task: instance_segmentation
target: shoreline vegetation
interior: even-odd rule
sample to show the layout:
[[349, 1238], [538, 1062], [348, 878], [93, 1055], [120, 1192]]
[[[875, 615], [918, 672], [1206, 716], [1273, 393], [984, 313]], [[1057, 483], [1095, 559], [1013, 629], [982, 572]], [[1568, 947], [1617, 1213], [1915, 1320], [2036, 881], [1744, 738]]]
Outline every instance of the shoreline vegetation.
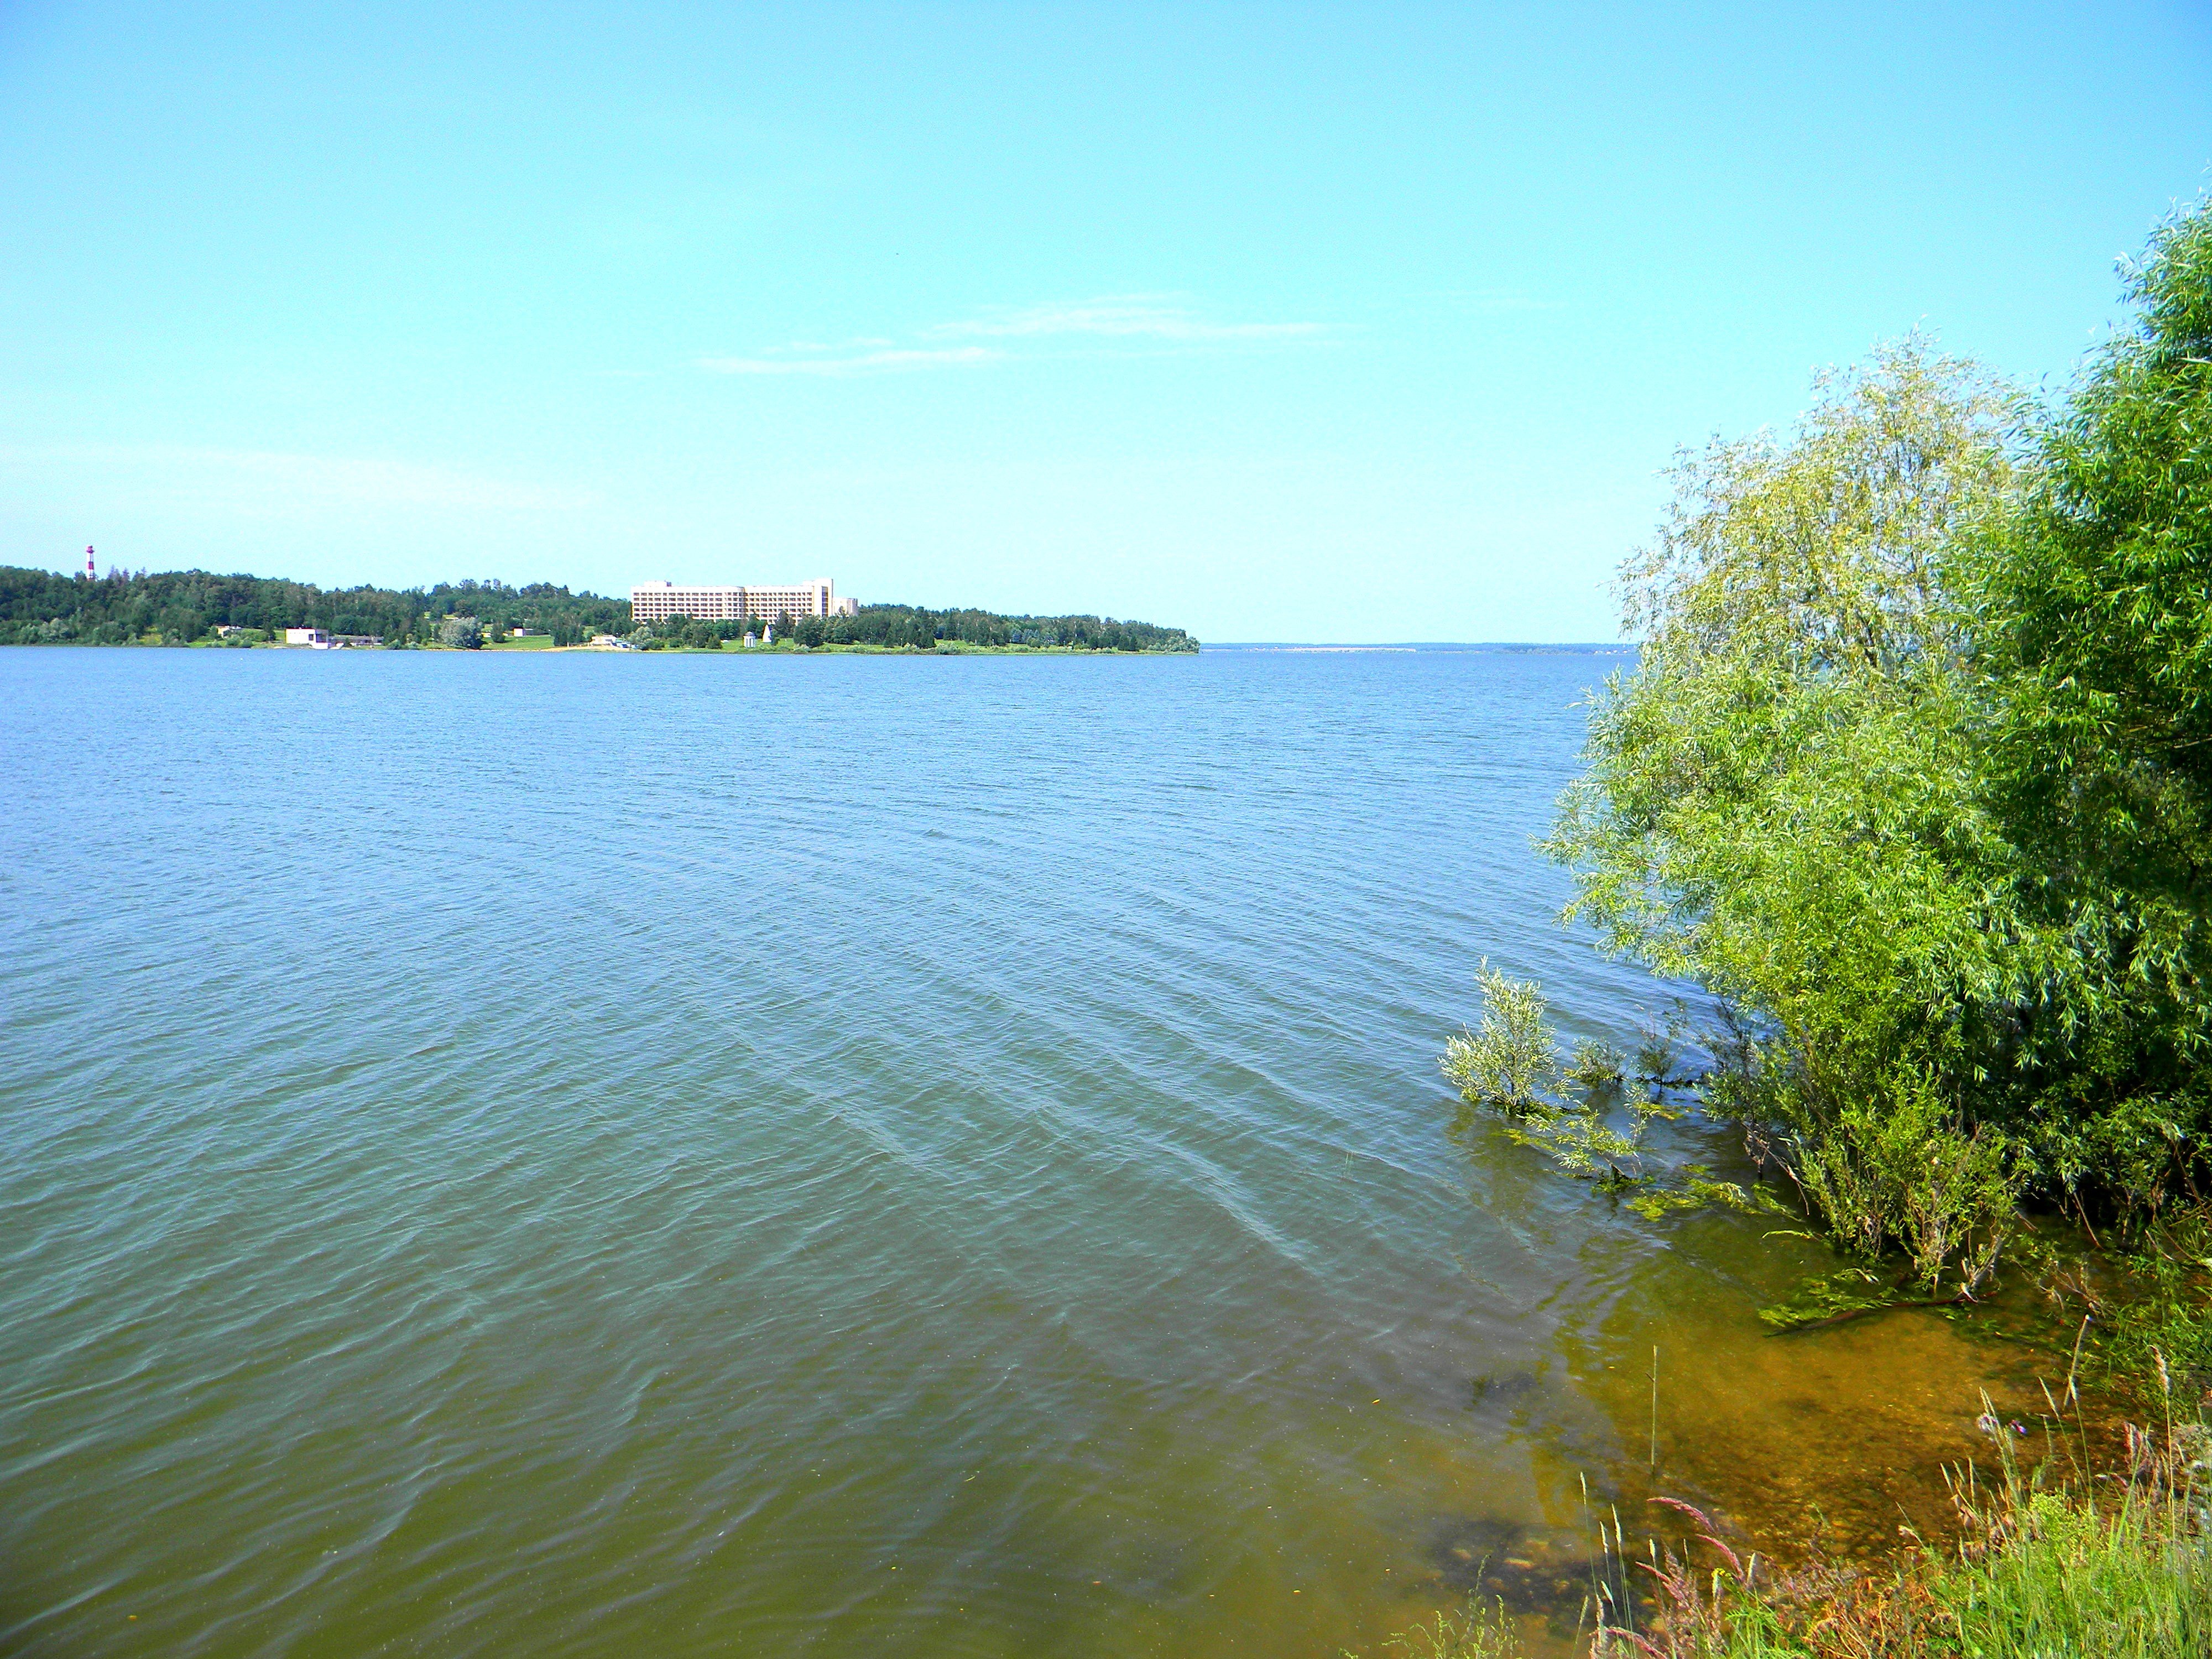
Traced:
[[1900, 1528], [1902, 1547], [1891, 1560], [1871, 1565], [1820, 1559], [1784, 1565], [1766, 1559], [1707, 1510], [1669, 1496], [1651, 1496], [1630, 1516], [1584, 1494], [1579, 1607], [1551, 1619], [1547, 1641], [1503, 1597], [1477, 1598], [1391, 1638], [1382, 1652], [1403, 1659], [1522, 1659], [1565, 1636], [1575, 1652], [1601, 1659], [2153, 1659], [2212, 1652], [2212, 1559], [2203, 1543], [2212, 1522], [2212, 1431], [2172, 1417], [2127, 1428], [2121, 1445], [2099, 1463], [2078, 1411], [2054, 1395], [2039, 1458], [2031, 1464], [2002, 1438], [1990, 1468], [1946, 1470], [1954, 1535], [1939, 1541]]
[[[1597, 1659], [1871, 1659], [2212, 1654], [2212, 203], [2176, 210], [2122, 271], [2136, 312], [2050, 404], [1915, 335], [1819, 378], [1796, 429], [1682, 452], [1658, 535], [1622, 569], [1624, 629], [1643, 649], [1593, 696], [1584, 769], [1542, 848], [1575, 881], [1562, 921], [1593, 926], [1601, 948], [1691, 992], [1640, 1032], [1561, 1048], [1541, 986], [1482, 963], [1478, 1020], [1448, 1040], [1440, 1064], [1464, 1104], [1561, 1173], [1609, 1193], [1650, 1221], [1713, 1205], [1771, 1215], [1776, 1234], [1826, 1241], [1841, 1264], [1762, 1315], [1778, 1337], [1904, 1308], [1984, 1322], [2006, 1288], [2039, 1302], [2054, 1377], [2039, 1444], [1984, 1403], [1993, 1463], [1946, 1469], [1957, 1521], [1951, 1540], [1906, 1536], [1891, 1559], [1766, 1568], [1698, 1509], [1662, 1496], [1642, 1520], [1596, 1519], [1601, 1545], [1574, 1644]], [[1432, 1659], [1517, 1653], [1522, 1632], [1501, 1602], [1398, 1637], [1392, 1650]], [[1741, 1139], [1745, 1179], [1718, 1179], [1710, 1160], [1720, 1133]], [[2086, 1426], [2083, 1364], [2105, 1380], [2094, 1411], [2113, 1431]]]
[[775, 627], [775, 643], [753, 649], [955, 654], [975, 653], [1175, 653], [1195, 652], [1200, 643], [1185, 630], [1147, 623], [1091, 616], [1010, 616], [964, 607], [939, 610], [900, 605], [861, 605], [856, 615], [706, 623], [679, 616], [644, 626], [634, 623], [629, 601], [552, 585], [467, 580], [422, 589], [325, 589], [283, 579], [191, 571], [156, 573], [111, 570], [102, 578], [0, 565], [0, 643], [283, 648], [287, 629], [316, 629], [356, 649], [589, 648], [596, 637], [635, 650], [712, 651], [744, 648], [744, 635]]

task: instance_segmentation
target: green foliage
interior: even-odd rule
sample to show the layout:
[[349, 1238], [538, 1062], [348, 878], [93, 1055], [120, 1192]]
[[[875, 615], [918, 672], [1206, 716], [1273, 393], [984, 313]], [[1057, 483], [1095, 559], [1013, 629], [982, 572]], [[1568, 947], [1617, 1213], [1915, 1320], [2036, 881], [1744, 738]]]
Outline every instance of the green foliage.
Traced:
[[1492, 969], [1485, 958], [1475, 973], [1484, 1001], [1477, 1026], [1449, 1039], [1440, 1067], [1470, 1103], [1494, 1105], [1513, 1114], [1524, 1115], [1546, 1109], [1557, 1073], [1556, 1047], [1540, 988], [1534, 981], [1516, 981], [1499, 969]]
[[[2014, 478], [2003, 441], [2008, 402], [1980, 375], [1915, 339], [1883, 349], [1865, 371], [1823, 377], [1795, 442], [1718, 442], [1679, 463], [1677, 499], [1656, 545], [1628, 568], [1629, 616], [1646, 637], [1638, 672], [1610, 681], [1594, 709], [1588, 774], [1566, 796], [1549, 851], [1577, 871], [1575, 915], [1664, 974], [1698, 980], [1745, 1018], [1708, 1097], [1719, 1109], [1782, 1130], [1804, 1193], [1844, 1243], [1869, 1252], [1904, 1242], [1931, 1288], [1954, 1260], [1970, 1284], [1985, 1274], [1998, 1223], [2011, 1212], [2011, 1156], [2002, 1136], [1973, 1123], [1953, 1080], [1986, 1069], [2008, 1028], [1993, 1012], [2030, 985], [2038, 949], [2006, 898], [2012, 852], [1982, 797], [1970, 635], [1955, 574], [2001, 527]], [[1677, 1066], [1674, 1034], [1652, 1031], [1638, 1047], [1638, 1073], [1663, 1078]]]
[[1880, 1275], [1863, 1267], [1848, 1267], [1832, 1273], [1802, 1279], [1784, 1303], [1759, 1310], [1761, 1321], [1779, 1331], [1800, 1330], [1835, 1322], [1844, 1317], [1898, 1305], [1898, 1291]]
[[1947, 1267], [1954, 1269], [1957, 1290], [1971, 1294], [1990, 1273], [2018, 1208], [2018, 1161], [2011, 1144], [1986, 1123], [1963, 1132], [1933, 1077], [1925, 1073], [1894, 1078], [1888, 1089], [1844, 1103], [1835, 1118], [1799, 1141], [1796, 1179], [1842, 1244], [1870, 1255], [1893, 1240], [1906, 1249], [1921, 1286], [1932, 1294], [1940, 1291]]
[[1911, 1654], [1990, 1656], [1990, 1659], [2039, 1659], [2053, 1655], [2126, 1659], [2212, 1651], [2212, 1515], [2206, 1505], [2209, 1435], [2202, 1421], [2173, 1422], [2170, 1396], [2161, 1402], [2160, 1426], [2128, 1429], [2126, 1466], [2093, 1480], [2078, 1464], [2063, 1482], [2057, 1458], [2031, 1472], [2020, 1467], [2009, 1440], [2001, 1440], [1998, 1480], [1990, 1486], [1970, 1467], [1954, 1479], [1953, 1495], [1963, 1536], [1954, 1554], [1923, 1557], [1826, 1620], [1797, 1620], [1817, 1631], [1824, 1623], [1873, 1659]]
[[[2003, 437], [2011, 404], [1984, 377], [1915, 339], [1882, 349], [1865, 370], [1824, 376], [1794, 441], [1719, 442], [1678, 464], [1676, 501], [1656, 544], [1627, 570], [1628, 617], [1645, 635], [1638, 669], [1608, 683], [1594, 708], [1587, 775], [1566, 795], [1548, 850], [1578, 874], [1570, 915], [1595, 922], [1610, 946], [1707, 987], [1745, 1020], [1708, 1097], [1717, 1109], [1782, 1130], [1805, 1193], [1845, 1242], [1869, 1251], [1906, 1241], [1930, 1285], [1955, 1258], [1978, 1278], [1992, 1209], [2009, 1211], [2005, 1143], [1975, 1128], [1954, 1081], [1989, 1066], [2008, 1028], [1990, 1010], [2020, 998], [2033, 980], [2038, 944], [2012, 914], [2010, 848], [1983, 798], [1970, 631], [1955, 574], [2001, 530], [2014, 483]], [[1677, 1065], [1671, 1033], [1651, 1032], [1638, 1049], [1639, 1073], [1663, 1077]]]
[[1510, 1139], [1542, 1152], [1563, 1172], [1628, 1194], [1630, 1204], [1648, 1216], [1719, 1201], [1743, 1206], [1748, 1198], [1735, 1184], [1711, 1180], [1703, 1166], [1686, 1165], [1669, 1182], [1647, 1169], [1645, 1142], [1653, 1125], [1681, 1118], [1686, 1109], [1657, 1085], [1628, 1094], [1622, 1088], [1620, 1050], [1609, 1044], [1585, 1039], [1563, 1066], [1540, 985], [1491, 968], [1485, 958], [1476, 971], [1483, 1004], [1477, 1025], [1448, 1039], [1438, 1065], [1468, 1107], [1496, 1110]]
[[2086, 1257], [2039, 1243], [2029, 1246], [2039, 1279], [2063, 1319], [2071, 1319], [2077, 1307], [2084, 1316], [2077, 1340], [2102, 1363], [2108, 1382], [2140, 1392], [2140, 1381], [2164, 1367], [2173, 1386], [2186, 1395], [2212, 1389], [2212, 1203], [2170, 1206], [2121, 1247]]
[[[773, 622], [776, 642], [813, 648], [840, 646], [933, 652], [949, 647], [1000, 648], [1023, 647], [1123, 653], [1194, 652], [1199, 643], [1182, 629], [1094, 617], [1010, 617], [973, 609], [933, 610], [895, 605], [861, 606], [857, 615], [796, 618], [785, 614]], [[666, 643], [713, 649], [763, 627], [762, 621], [702, 622], [678, 616], [653, 625], [651, 635]]]
[[544, 583], [515, 588], [495, 580], [398, 591], [367, 587], [333, 591], [280, 579], [192, 571], [152, 574], [113, 572], [99, 580], [0, 566], [0, 643], [127, 644], [149, 641], [180, 643], [200, 640], [225, 624], [278, 635], [285, 627], [321, 627], [335, 634], [381, 636], [391, 645], [433, 642], [442, 618], [457, 614], [477, 617], [489, 631], [523, 626], [550, 632], [556, 644], [575, 644], [591, 633], [628, 626], [629, 603]]
[[2212, 940], [2206, 930], [2212, 879], [2212, 218], [2202, 202], [2163, 225], [2128, 278], [2139, 317], [2100, 351], [2069, 404], [2034, 433], [2038, 465], [2015, 533], [1973, 589], [1987, 672], [2003, 696], [1996, 746], [1996, 797], [2033, 870], [2022, 896], [2039, 921], [2070, 942], [2081, 970], [2053, 981], [2043, 1002], [2022, 1012], [2020, 1066], [2038, 1084], [2027, 1134], [2046, 1183], [2117, 1188], [2132, 1206], [2154, 1211], [2197, 1160], [2212, 1119], [2203, 1064], [2212, 1041]]
[[443, 618], [437, 629], [437, 642], [448, 647], [464, 649], [478, 649], [485, 643], [479, 619], [473, 617], [453, 615]]
[[1589, 1095], [1620, 1087], [1628, 1058], [1616, 1045], [1594, 1039], [1579, 1039], [1564, 1073], [1567, 1079]]
[[1980, 1565], [1944, 1575], [1936, 1586], [1936, 1598], [1955, 1622], [1961, 1651], [1996, 1659], [2039, 1659], [2046, 1655], [2168, 1656], [2212, 1651], [2212, 1568], [2200, 1538], [2169, 1534], [2155, 1517], [2112, 1519], [2052, 1492], [2029, 1496], [2015, 1519], [2015, 1538]]
[[1623, 1062], [1633, 1066], [1633, 1076], [1646, 1083], [1665, 1085], [1674, 1079], [1680, 1066], [1679, 1032], [1652, 1022], [1646, 1024], [1639, 1033], [1632, 1060]]
[[[1768, 1134], [1809, 1206], [1850, 1249], [1905, 1251], [1923, 1290], [1970, 1292], [1988, 1278], [2023, 1191], [2142, 1221], [2204, 1174], [2212, 1123], [2212, 219], [2201, 203], [2164, 225], [2129, 278], [2139, 317], [2095, 356], [2068, 404], [2047, 416], [1917, 337], [1881, 348], [1865, 368], [1823, 377], [1795, 434], [1714, 444], [1679, 461], [1675, 501], [1656, 543], [1625, 571], [1626, 618], [1644, 649], [1595, 700], [1586, 775], [1566, 794], [1547, 850], [1577, 876], [1570, 915], [1594, 923], [1609, 947], [1706, 988], [1736, 1022], [1704, 1088], [1708, 1104]], [[1667, 1077], [1673, 1045], [1654, 1033], [1632, 1065], [1638, 1076]]]
[[1472, 1602], [1457, 1612], [1438, 1610], [1427, 1623], [1416, 1625], [1391, 1637], [1384, 1643], [1382, 1652], [1408, 1659], [1520, 1659], [1525, 1651], [1516, 1623], [1501, 1601], [1489, 1603]]

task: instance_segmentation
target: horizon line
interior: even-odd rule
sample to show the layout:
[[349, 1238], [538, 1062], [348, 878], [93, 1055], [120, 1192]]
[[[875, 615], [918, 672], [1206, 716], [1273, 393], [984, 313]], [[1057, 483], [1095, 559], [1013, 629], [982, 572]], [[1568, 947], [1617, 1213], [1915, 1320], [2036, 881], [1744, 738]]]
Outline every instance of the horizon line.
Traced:
[[1455, 649], [1607, 651], [1638, 648], [1641, 642], [1633, 641], [1441, 640], [1359, 641], [1312, 640], [1224, 641], [1201, 641], [1201, 649], [1323, 649], [1343, 650], [1376, 649], [1413, 650]]

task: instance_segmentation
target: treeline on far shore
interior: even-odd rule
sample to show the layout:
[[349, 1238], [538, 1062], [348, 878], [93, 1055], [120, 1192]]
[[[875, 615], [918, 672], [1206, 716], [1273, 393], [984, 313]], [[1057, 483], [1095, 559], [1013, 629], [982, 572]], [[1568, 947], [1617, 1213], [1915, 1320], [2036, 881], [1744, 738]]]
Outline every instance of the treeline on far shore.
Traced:
[[112, 571], [98, 579], [0, 566], [0, 643], [106, 645], [194, 644], [228, 627], [280, 636], [286, 628], [314, 627], [337, 635], [378, 637], [392, 645], [438, 643], [441, 624], [451, 617], [473, 617], [486, 635], [520, 627], [551, 635], [558, 644], [577, 643], [599, 632], [623, 632], [630, 627], [630, 603], [542, 582], [517, 587], [495, 580], [442, 583], [428, 589], [391, 590], [368, 586], [331, 590], [283, 579], [192, 571], [158, 573]]
[[[0, 644], [193, 645], [224, 636], [242, 644], [281, 635], [286, 628], [318, 627], [333, 635], [376, 638], [394, 647], [477, 643], [520, 629], [550, 636], [555, 646], [580, 644], [599, 634], [617, 635], [646, 648], [717, 647], [765, 623], [700, 623], [683, 617], [643, 627], [634, 623], [629, 601], [545, 583], [514, 586], [493, 579], [397, 590], [365, 586], [334, 590], [283, 579], [191, 571], [160, 573], [111, 571], [102, 578], [0, 565]], [[805, 645], [932, 650], [943, 644], [1122, 652], [1194, 652], [1198, 642], [1182, 629], [1089, 616], [1008, 616], [977, 610], [864, 605], [856, 616], [779, 620], [778, 638]]]
[[[970, 609], [939, 611], [896, 605], [863, 605], [856, 615], [781, 619], [776, 625], [777, 638], [810, 647], [844, 646], [933, 650], [944, 644], [986, 648], [1029, 647], [1134, 653], [1195, 652], [1200, 643], [1184, 629], [1089, 616], [1009, 616]], [[637, 642], [646, 647], [718, 648], [763, 627], [758, 622], [702, 622], [678, 616], [641, 631]]]

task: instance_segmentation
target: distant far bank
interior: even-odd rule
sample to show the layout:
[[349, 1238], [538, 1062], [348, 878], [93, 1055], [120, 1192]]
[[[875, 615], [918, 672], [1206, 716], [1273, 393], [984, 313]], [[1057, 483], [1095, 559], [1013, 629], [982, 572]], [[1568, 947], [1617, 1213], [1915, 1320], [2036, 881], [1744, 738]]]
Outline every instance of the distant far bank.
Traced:
[[283, 579], [192, 571], [159, 573], [110, 571], [104, 578], [0, 565], [0, 644], [410, 649], [590, 648], [692, 651], [743, 649], [749, 633], [757, 649], [925, 653], [975, 652], [1146, 653], [1195, 652], [1200, 642], [1181, 628], [1096, 616], [1013, 616], [973, 609], [871, 604], [831, 616], [781, 617], [769, 621], [710, 621], [678, 614], [639, 620], [629, 601], [542, 583], [520, 586], [471, 580], [407, 590], [323, 588]]
[[1276, 641], [1211, 641], [1204, 648], [1210, 652], [1284, 653], [1402, 653], [1632, 654], [1638, 648], [1632, 642], [1601, 642], [1430, 641], [1345, 644], [1327, 642]]

